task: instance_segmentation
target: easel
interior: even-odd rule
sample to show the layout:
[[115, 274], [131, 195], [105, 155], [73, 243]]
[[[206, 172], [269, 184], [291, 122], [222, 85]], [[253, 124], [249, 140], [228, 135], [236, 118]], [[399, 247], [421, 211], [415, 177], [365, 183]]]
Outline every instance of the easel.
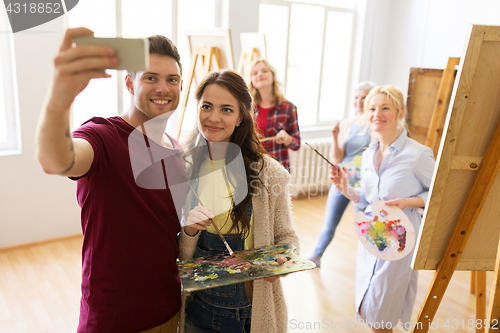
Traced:
[[[455, 66], [459, 66], [460, 58], [450, 57], [442, 77], [438, 92], [437, 98], [435, 104], [432, 118], [430, 123], [425, 145], [432, 149], [435, 157], [437, 157], [439, 146], [443, 132], [447, 109], [448, 109], [455, 80], [456, 74]], [[486, 291], [486, 272], [482, 271], [471, 271], [471, 293], [476, 295], [476, 318], [478, 319], [485, 318], [486, 312], [486, 299], [485, 295]]]
[[[438, 155], [438, 164], [430, 191], [429, 199], [413, 260], [413, 269], [436, 269], [431, 286], [426, 296], [413, 332], [427, 332], [455, 270], [483, 271], [476, 276], [476, 283], [482, 279], [481, 275], [488, 270], [494, 270], [494, 280], [488, 312], [489, 321], [500, 319], [500, 284], [498, 280], [500, 272], [500, 233], [498, 227], [500, 177], [497, 177], [500, 167], [500, 96], [497, 91], [500, 86], [500, 27], [472, 25], [469, 31], [468, 44], [457, 75], [458, 81], [454, 88], [444, 130], [445, 138], [441, 143]], [[483, 328], [476, 327], [476, 331], [483, 331], [485, 327], [485, 314], [479, 314]], [[484, 298], [484, 288], [478, 284], [475, 288], [476, 296], [481, 293]], [[491, 251], [494, 243], [497, 247], [497, 251]], [[490, 332], [490, 328], [486, 326], [486, 332]]]
[[191, 65], [183, 97], [181, 102], [179, 111], [177, 111], [178, 117], [174, 134], [175, 139], [179, 139], [182, 127], [183, 120], [189, 97], [191, 86], [196, 73], [196, 70], [198, 63], [200, 57], [203, 68], [201, 72], [202, 78], [212, 71], [220, 69], [220, 59], [219, 50], [217, 47], [201, 46], [194, 46], [191, 56]]
[[245, 77], [243, 72], [246, 67], [247, 71], [249, 67], [252, 62], [253, 61], [260, 58], [260, 53], [258, 49], [256, 48], [248, 48], [244, 50], [243, 50], [241, 54], [237, 71], [244, 77]]

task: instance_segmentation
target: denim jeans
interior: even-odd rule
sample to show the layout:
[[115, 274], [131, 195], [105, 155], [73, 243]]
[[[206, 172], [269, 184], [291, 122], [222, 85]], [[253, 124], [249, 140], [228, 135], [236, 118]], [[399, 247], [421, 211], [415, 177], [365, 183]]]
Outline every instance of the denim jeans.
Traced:
[[[251, 302], [247, 296], [244, 282], [202, 290], [191, 293], [186, 302], [186, 314], [185, 327], [186, 333], [217, 332], [229, 333], [236, 332], [250, 332], [251, 313], [252, 311]], [[194, 257], [203, 257], [217, 255], [227, 252], [225, 246], [217, 234], [212, 234], [206, 231], [202, 231], [199, 239]], [[244, 239], [230, 235], [225, 235], [227, 242], [234, 251], [244, 250]]]
[[194, 299], [189, 302], [186, 306], [185, 333], [235, 333], [239, 332], [244, 333], [250, 333], [251, 323], [251, 307], [239, 309], [229, 309], [209, 306], [194, 295]]
[[329, 191], [326, 205], [325, 214], [323, 225], [317, 244], [312, 256], [315, 257], [321, 257], [332, 240], [336, 229], [350, 201], [336, 189], [336, 187], [332, 185]]

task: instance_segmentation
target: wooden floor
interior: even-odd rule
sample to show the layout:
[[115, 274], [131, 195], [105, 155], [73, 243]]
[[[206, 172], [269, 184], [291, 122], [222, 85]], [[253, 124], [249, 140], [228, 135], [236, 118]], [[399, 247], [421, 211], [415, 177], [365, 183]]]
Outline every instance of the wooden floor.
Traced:
[[[81, 275], [81, 236], [15, 249], [0, 251], [0, 333], [76, 332], [78, 320]], [[355, 255], [357, 240], [351, 225], [354, 214], [353, 206], [349, 206], [338, 228], [334, 239], [324, 255], [321, 268], [289, 275], [282, 279], [289, 310], [289, 332], [321, 332], [344, 331], [367, 332], [366, 326], [360, 323], [356, 327], [354, 299]], [[452, 280], [434, 321], [437, 329], [432, 332], [475, 332], [472, 328], [468, 329], [468, 320], [474, 318], [475, 304], [474, 296], [470, 294], [470, 272], [456, 272]], [[326, 200], [326, 196], [314, 197], [294, 200], [294, 222], [300, 238], [302, 256], [307, 256], [313, 249], [321, 228]], [[419, 276], [417, 299], [412, 318], [416, 318], [434, 272], [422, 271]], [[488, 292], [492, 279], [492, 272], [488, 272], [487, 278]]]

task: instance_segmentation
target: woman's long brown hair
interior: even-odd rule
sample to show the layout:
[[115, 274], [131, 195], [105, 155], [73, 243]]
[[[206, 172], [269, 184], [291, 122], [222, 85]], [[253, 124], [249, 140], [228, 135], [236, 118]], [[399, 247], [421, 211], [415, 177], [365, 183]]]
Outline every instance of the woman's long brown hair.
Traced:
[[[257, 184], [260, 180], [259, 175], [263, 167], [263, 158], [264, 150], [256, 134], [252, 115], [253, 111], [253, 100], [244, 79], [237, 72], [230, 70], [223, 70], [208, 74], [197, 88], [195, 95], [198, 107], [205, 89], [208, 85], [215, 84], [226, 89], [238, 100], [240, 114], [243, 120], [234, 130], [229, 141], [240, 149], [226, 149], [226, 166], [235, 159], [241, 150], [246, 175], [242, 177], [242, 173], [235, 173], [227, 178], [234, 180], [234, 187], [246, 184], [248, 191], [244, 198], [234, 198], [234, 202], [240, 202], [230, 211], [230, 217], [233, 222], [229, 232], [244, 236], [248, 235], [250, 228], [249, 216], [247, 216], [247, 209], [252, 200], [252, 196], [258, 191]], [[190, 134], [186, 146], [185, 160], [189, 163], [188, 174], [190, 178], [199, 176], [200, 168], [203, 161], [209, 157], [208, 144], [196, 126]]]

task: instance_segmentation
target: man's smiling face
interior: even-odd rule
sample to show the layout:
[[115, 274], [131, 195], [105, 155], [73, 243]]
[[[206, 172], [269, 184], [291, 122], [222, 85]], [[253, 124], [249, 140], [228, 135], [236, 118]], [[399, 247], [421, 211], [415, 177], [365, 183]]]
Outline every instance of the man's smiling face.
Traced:
[[174, 110], [177, 108], [180, 98], [180, 93], [182, 89], [182, 84], [179, 66], [173, 57], [154, 54], [150, 54], [150, 66], [145, 72], [136, 72], [134, 80], [127, 76], [127, 86], [129, 90], [134, 96], [133, 101], [135, 109], [140, 113], [136, 115], [145, 121]]

